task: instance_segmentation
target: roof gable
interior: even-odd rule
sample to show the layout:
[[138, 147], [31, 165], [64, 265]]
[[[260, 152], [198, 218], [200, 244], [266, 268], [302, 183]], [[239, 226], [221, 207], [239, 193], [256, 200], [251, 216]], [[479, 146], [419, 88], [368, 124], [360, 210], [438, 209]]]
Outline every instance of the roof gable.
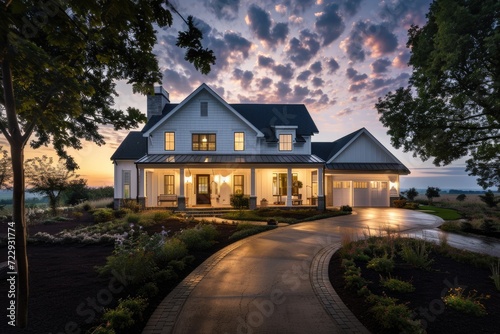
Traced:
[[216, 93], [207, 85], [204, 83], [193, 92], [180, 103], [176, 105], [174, 104], [167, 104], [162, 112], [162, 116], [153, 116], [150, 120], [146, 125], [142, 132], [144, 137], [149, 136], [152, 132], [163, 124], [171, 117], [190, 101], [194, 99], [200, 92], [205, 91], [209, 93], [212, 97], [224, 106], [237, 117], [254, 130], [256, 131], [258, 137], [263, 137], [264, 135], [262, 132], [240, 114], [230, 105]]

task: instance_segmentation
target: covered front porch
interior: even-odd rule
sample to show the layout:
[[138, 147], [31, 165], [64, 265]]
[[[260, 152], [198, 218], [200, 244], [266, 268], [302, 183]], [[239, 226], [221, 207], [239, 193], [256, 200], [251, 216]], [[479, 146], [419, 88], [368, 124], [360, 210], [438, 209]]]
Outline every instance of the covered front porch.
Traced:
[[310, 160], [311, 156], [303, 157], [299, 161], [296, 156], [294, 161], [287, 159], [280, 160], [267, 155], [267, 163], [262, 161], [264, 157], [260, 156], [259, 163], [248, 164], [235, 162], [229, 163], [209, 157], [195, 156], [201, 162], [197, 163], [182, 161], [178, 156], [176, 159], [165, 156], [154, 159], [150, 155], [136, 162], [137, 169], [138, 197], [146, 208], [155, 208], [160, 207], [175, 208], [180, 210], [201, 208], [231, 208], [231, 197], [235, 195], [243, 196], [248, 199], [249, 208], [254, 209], [259, 207], [274, 206], [286, 207], [305, 206], [324, 208], [323, 179], [323, 165], [318, 158]]

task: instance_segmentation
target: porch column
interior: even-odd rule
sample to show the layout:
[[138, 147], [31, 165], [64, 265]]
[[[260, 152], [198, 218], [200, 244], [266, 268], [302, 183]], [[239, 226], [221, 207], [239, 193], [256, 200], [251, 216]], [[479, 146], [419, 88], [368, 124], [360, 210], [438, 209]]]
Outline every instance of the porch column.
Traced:
[[139, 167], [139, 165], [135, 165], [137, 166], [137, 201], [139, 205], [143, 208], [145, 208], [146, 204], [145, 191], [145, 185], [146, 187], [145, 180], [145, 173], [144, 168]]
[[184, 190], [185, 186], [184, 172], [184, 168], [181, 167], [179, 170], [180, 181], [179, 182], [179, 190], [178, 203], [177, 203], [179, 211], [180, 210], [184, 210], [186, 209], [185, 192]]
[[323, 167], [319, 167], [321, 168], [318, 168], [318, 209], [321, 210], [325, 210], [326, 208], [325, 204], [324, 189], [324, 180]]
[[255, 168], [253, 167], [251, 168], [250, 181], [250, 191], [249, 208], [252, 210], [256, 209], [257, 207], [256, 188], [256, 185]]
[[292, 206], [292, 169], [289, 167], [287, 170], [287, 193], [286, 202], [286, 206]]

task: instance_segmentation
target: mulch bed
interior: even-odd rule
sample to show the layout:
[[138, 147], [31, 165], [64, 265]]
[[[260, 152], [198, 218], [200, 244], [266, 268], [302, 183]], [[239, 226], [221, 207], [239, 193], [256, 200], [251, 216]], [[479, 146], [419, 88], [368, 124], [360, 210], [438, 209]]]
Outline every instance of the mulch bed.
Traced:
[[[416, 319], [420, 319], [428, 333], [500, 333], [500, 293], [494, 286], [489, 269], [480, 269], [466, 264], [460, 263], [439, 254], [433, 253], [430, 255], [434, 260], [431, 270], [427, 271], [414, 268], [397, 261], [392, 277], [411, 282], [415, 287], [415, 293], [401, 294], [385, 291], [388, 296], [398, 298], [401, 302], [408, 301], [408, 307], [416, 313]], [[341, 258], [338, 252], [332, 257], [329, 268], [329, 275], [332, 285], [346, 305], [363, 324], [373, 333], [399, 333], [395, 331], [384, 330], [370, 315], [368, 311], [370, 305], [365, 302], [363, 297], [358, 297], [355, 291], [344, 289], [345, 283], [342, 275]], [[441, 299], [450, 287], [462, 286], [467, 291], [476, 289], [479, 294], [491, 295], [490, 299], [482, 301], [489, 315], [482, 317], [476, 317], [459, 312], [445, 306]], [[378, 287], [379, 273], [366, 268], [366, 263], [356, 261], [356, 265], [362, 269], [362, 276], [372, 282], [368, 287], [372, 292], [381, 295], [384, 291]]]
[[[5, 275], [2, 275], [0, 283], [0, 306], [2, 318], [0, 322], [0, 333], [27, 333], [31, 334], [50, 333], [77, 333], [76, 328], [81, 328], [83, 334], [90, 325], [85, 322], [99, 318], [102, 311], [102, 306], [111, 307], [121, 296], [110, 293], [109, 285], [112, 279], [98, 276], [95, 267], [105, 264], [107, 256], [111, 255], [114, 245], [94, 245], [72, 244], [57, 245], [41, 244], [28, 244], [28, 258], [30, 270], [30, 294], [28, 324], [28, 328], [22, 330], [13, 328], [7, 324], [6, 311], [8, 301], [6, 297], [8, 288]], [[236, 225], [224, 225], [220, 224], [216, 227], [220, 233], [217, 244], [208, 251], [195, 253], [196, 260], [184, 274], [186, 275], [193, 269], [212, 254], [231, 243], [228, 238], [236, 229]], [[44, 232], [54, 234], [65, 229], [70, 229], [93, 223], [85, 214], [80, 220], [29, 226], [29, 234], [33, 235], [37, 232]], [[170, 230], [169, 236], [182, 229], [194, 227], [197, 223], [186, 223], [173, 220], [163, 224], [166, 230]], [[0, 250], [0, 262], [6, 261], [7, 249], [3, 246]], [[161, 231], [161, 226], [154, 226], [146, 229], [149, 233]], [[176, 286], [174, 285], [163, 290], [164, 295], [159, 297], [157, 303]], [[118, 289], [120, 284], [116, 284], [111, 290]], [[149, 319], [149, 314], [145, 314], [145, 319]], [[153, 311], [155, 307], [150, 307], [149, 312]], [[2, 234], [4, 228], [2, 223]]]

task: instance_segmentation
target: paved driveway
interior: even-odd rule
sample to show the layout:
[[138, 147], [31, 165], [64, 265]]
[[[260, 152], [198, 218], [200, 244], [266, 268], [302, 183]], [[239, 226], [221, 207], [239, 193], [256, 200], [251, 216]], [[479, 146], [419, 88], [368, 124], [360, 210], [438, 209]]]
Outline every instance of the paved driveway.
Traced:
[[353, 215], [332, 218], [289, 226], [258, 235], [229, 246], [209, 259], [187, 278], [164, 300], [150, 320], [143, 333], [337, 333], [366, 331], [355, 319], [349, 318], [349, 312], [336, 308], [335, 299], [329, 299], [328, 283], [322, 285], [321, 276], [327, 266], [329, 257], [322, 255], [325, 249], [332, 249], [332, 245], [338, 245], [343, 235], [378, 235], [389, 226], [403, 232], [413, 233], [425, 229], [432, 229], [441, 223], [440, 218], [415, 211], [388, 208], [357, 208]]

